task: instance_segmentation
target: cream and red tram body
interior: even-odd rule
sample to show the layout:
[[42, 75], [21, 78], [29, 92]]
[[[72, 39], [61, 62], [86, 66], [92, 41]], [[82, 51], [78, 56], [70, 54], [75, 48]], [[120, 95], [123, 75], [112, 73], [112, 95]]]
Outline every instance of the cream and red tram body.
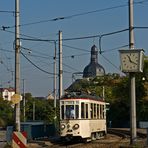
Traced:
[[86, 95], [64, 95], [60, 100], [60, 136], [63, 137], [70, 137], [74, 138], [77, 137], [88, 140], [93, 140], [98, 139], [106, 135], [106, 107], [108, 103], [104, 102], [103, 99]]

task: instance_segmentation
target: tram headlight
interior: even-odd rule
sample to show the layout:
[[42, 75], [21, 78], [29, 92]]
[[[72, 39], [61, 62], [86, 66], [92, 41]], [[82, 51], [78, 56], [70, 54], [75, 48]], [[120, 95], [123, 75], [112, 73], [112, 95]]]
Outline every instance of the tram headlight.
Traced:
[[73, 130], [77, 130], [79, 128], [79, 124], [75, 124], [73, 127]]
[[65, 129], [65, 125], [63, 124], [61, 124], [61, 130], [64, 130]]

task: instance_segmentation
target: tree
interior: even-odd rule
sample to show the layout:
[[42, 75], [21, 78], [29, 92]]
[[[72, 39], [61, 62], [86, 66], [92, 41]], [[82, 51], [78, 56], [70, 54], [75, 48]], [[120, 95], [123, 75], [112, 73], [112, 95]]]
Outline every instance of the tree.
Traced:
[[[53, 123], [55, 116], [55, 112], [56, 110], [56, 114], [58, 118], [59, 121], [59, 103], [57, 100], [57, 107], [55, 111], [54, 104], [54, 100], [47, 100], [44, 98], [33, 98], [31, 94], [29, 93], [28, 93], [24, 95], [27, 97], [25, 97], [26, 101], [26, 121], [30, 121], [31, 120], [32, 122], [33, 118], [33, 103], [35, 106], [35, 120], [41, 121], [45, 121], [47, 123]], [[21, 109], [23, 106], [24, 105], [21, 105]]]
[[14, 110], [10, 101], [4, 100], [1, 98], [0, 99], [0, 126], [5, 127], [8, 125], [12, 125], [13, 123], [13, 116]]
[[136, 93], [138, 94], [136, 94], [137, 100], [137, 120], [140, 121], [147, 121], [148, 119], [148, 115], [147, 117], [148, 111], [148, 61], [147, 58], [144, 62], [144, 68], [143, 73], [136, 74], [136, 91], [137, 89]]

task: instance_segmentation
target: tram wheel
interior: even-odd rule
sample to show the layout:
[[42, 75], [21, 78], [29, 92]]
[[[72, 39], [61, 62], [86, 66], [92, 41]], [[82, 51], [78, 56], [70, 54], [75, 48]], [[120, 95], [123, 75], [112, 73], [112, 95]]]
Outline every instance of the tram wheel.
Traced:
[[96, 133], [92, 133], [91, 136], [91, 140], [96, 140]]
[[101, 137], [100, 133], [98, 131], [96, 134], [96, 139], [100, 139]]

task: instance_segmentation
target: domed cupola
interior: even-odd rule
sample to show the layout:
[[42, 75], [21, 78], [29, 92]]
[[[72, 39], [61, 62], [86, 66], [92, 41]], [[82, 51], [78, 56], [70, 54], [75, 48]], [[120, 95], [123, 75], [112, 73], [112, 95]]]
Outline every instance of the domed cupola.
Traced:
[[84, 68], [83, 75], [84, 78], [93, 77], [99, 76], [103, 76], [105, 73], [105, 69], [99, 64], [98, 63], [98, 51], [96, 46], [94, 44], [91, 49], [91, 56], [90, 63]]

